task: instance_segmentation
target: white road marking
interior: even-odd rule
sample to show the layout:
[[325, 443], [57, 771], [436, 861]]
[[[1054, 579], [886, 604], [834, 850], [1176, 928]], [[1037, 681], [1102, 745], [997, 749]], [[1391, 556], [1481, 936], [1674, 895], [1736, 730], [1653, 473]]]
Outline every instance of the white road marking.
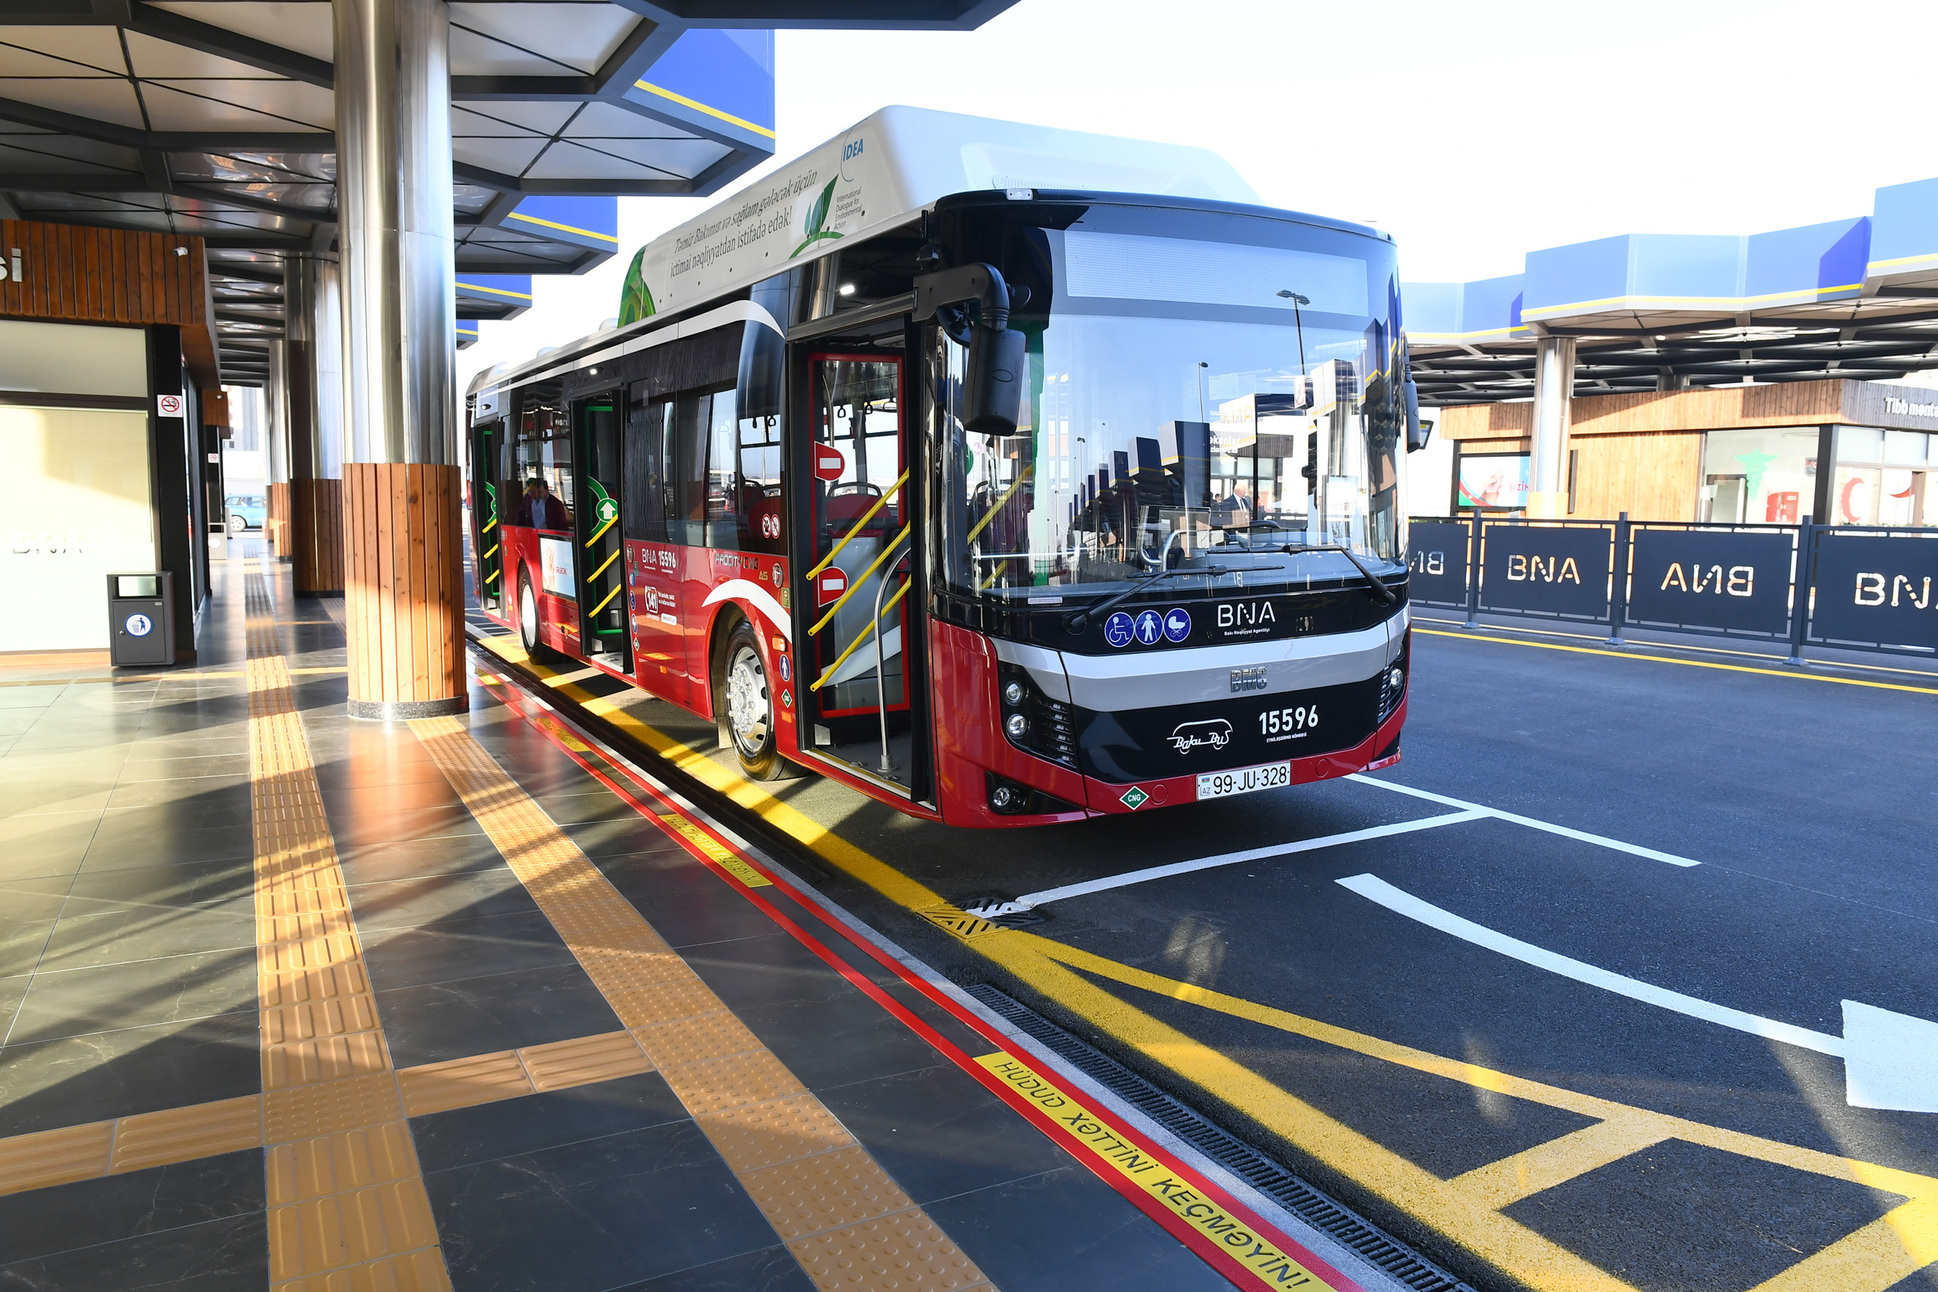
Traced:
[[1697, 861], [1604, 836], [1574, 829], [1455, 798], [1376, 778], [1361, 773], [1349, 775], [1347, 779], [1444, 805], [1473, 810], [1497, 819], [1641, 857], [1681, 867], [1692, 867], [1702, 864]]
[[1674, 1012], [1846, 1060], [1847, 1101], [1851, 1106], [1938, 1113], [1938, 1024], [1849, 1000], [1842, 1002], [1845, 1035], [1841, 1037], [1772, 1020], [1659, 987], [1541, 948], [1465, 919], [1414, 896], [1368, 873], [1339, 879], [1335, 882], [1394, 912], [1481, 947], [1562, 976]]
[[1842, 1003], [1846, 1056], [1847, 1103], [1855, 1107], [1938, 1113], [1938, 1023], [1845, 999]]
[[967, 908], [968, 913], [988, 919], [1025, 912], [1045, 904], [1196, 871], [1299, 853], [1481, 819], [1488, 815], [1484, 810], [1474, 809], [1304, 840], [1266, 846], [1151, 867], [1027, 894], [1009, 901]]

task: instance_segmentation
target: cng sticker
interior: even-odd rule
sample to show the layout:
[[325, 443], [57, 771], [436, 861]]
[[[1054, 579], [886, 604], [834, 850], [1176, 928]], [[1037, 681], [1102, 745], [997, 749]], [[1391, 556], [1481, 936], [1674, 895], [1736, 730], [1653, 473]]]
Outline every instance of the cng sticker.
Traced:
[[124, 623], [124, 629], [130, 636], [139, 637], [145, 637], [153, 630], [153, 621], [144, 614], [136, 613], [128, 616]]
[[828, 444], [815, 444], [814, 449], [814, 461], [813, 470], [816, 478], [826, 482], [836, 482], [842, 478], [846, 470], [845, 456], [838, 447]]
[[1135, 811], [1150, 799], [1150, 795], [1137, 786], [1133, 785], [1119, 798], [1130, 810]]
[[824, 606], [840, 599], [847, 589], [847, 575], [839, 566], [833, 566], [819, 574], [816, 579], [817, 603]]

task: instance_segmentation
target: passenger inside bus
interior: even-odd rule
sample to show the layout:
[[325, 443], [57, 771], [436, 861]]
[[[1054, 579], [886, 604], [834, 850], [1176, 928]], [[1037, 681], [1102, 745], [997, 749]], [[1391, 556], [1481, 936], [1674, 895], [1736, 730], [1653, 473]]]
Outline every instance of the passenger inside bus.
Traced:
[[541, 477], [532, 477], [526, 483], [523, 498], [513, 519], [513, 524], [544, 530], [565, 530], [571, 527], [572, 519], [565, 505], [551, 494], [546, 481]]

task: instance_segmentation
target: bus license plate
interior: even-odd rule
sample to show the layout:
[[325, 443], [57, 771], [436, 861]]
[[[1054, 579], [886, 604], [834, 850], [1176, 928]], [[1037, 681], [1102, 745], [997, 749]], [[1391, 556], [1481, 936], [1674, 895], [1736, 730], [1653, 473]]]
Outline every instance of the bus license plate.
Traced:
[[1209, 773], [1199, 774], [1197, 778], [1197, 800], [1225, 797], [1290, 785], [1290, 761], [1273, 763]]

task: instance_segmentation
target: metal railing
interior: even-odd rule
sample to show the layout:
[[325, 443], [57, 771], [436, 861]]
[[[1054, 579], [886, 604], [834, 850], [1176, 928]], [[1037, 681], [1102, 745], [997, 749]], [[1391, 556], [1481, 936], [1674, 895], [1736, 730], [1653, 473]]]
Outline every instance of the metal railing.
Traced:
[[1471, 627], [1482, 612], [1607, 625], [1611, 644], [1622, 644], [1625, 627], [1788, 643], [1792, 662], [1801, 662], [1805, 645], [1923, 656], [1938, 654], [1938, 528], [1631, 521], [1625, 513], [1614, 520], [1538, 520], [1491, 517], [1477, 511], [1466, 516], [1413, 518], [1409, 538], [1410, 601], [1463, 610]]

